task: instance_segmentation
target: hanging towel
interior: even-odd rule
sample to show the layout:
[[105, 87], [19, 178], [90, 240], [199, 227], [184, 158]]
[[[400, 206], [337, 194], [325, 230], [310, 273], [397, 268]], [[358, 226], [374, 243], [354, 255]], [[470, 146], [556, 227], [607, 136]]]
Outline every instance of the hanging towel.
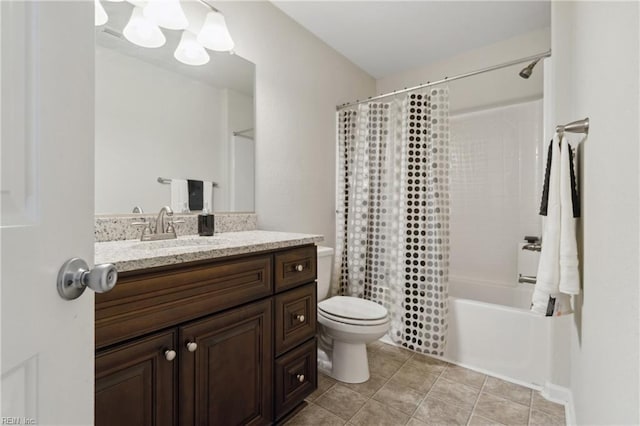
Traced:
[[203, 181], [199, 180], [188, 180], [189, 204], [189, 209], [192, 211], [198, 211], [203, 209]]
[[571, 312], [570, 299], [568, 295], [579, 293], [580, 286], [579, 281], [575, 219], [580, 214], [575, 173], [573, 165], [573, 152], [565, 137], [556, 135], [549, 145], [547, 164], [540, 214], [547, 217], [544, 221], [541, 255], [532, 302], [532, 311], [547, 316], [565, 314]]
[[171, 207], [174, 212], [180, 213], [189, 212], [188, 201], [188, 185], [186, 180], [182, 179], [171, 179]]
[[205, 210], [212, 215], [213, 211], [213, 205], [212, 192], [213, 186], [212, 182], [208, 181], [203, 181], [203, 210]]

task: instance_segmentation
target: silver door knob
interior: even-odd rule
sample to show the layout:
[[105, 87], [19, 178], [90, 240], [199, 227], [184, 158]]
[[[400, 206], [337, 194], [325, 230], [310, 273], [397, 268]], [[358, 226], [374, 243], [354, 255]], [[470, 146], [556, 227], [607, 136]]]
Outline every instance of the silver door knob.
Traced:
[[196, 342], [187, 342], [186, 345], [186, 347], [189, 352], [195, 352], [198, 346]]
[[300, 264], [298, 264], [295, 266], [295, 270], [298, 272], [302, 272], [304, 269], [304, 265]]
[[169, 361], [173, 361], [176, 357], [176, 351], [172, 350], [165, 350], [164, 355], [166, 360]]
[[66, 300], [72, 300], [78, 298], [88, 286], [97, 293], [103, 293], [109, 291], [116, 285], [118, 274], [114, 264], [105, 264], [95, 265], [93, 269], [90, 269], [86, 262], [79, 258], [72, 258], [64, 263], [59, 272], [57, 280], [57, 289], [60, 296]]
[[301, 323], [303, 323], [305, 320], [305, 316], [301, 314], [299, 314], [295, 316], [295, 319]]
[[296, 377], [300, 383], [304, 382], [305, 378], [306, 377], [302, 374], [298, 374]]

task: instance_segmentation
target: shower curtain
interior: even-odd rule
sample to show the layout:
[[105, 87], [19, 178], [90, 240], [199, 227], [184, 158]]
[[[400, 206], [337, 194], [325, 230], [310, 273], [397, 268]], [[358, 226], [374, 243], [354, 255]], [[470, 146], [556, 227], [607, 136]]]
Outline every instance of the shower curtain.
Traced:
[[443, 355], [446, 342], [448, 303], [449, 223], [449, 146], [448, 88], [441, 87], [406, 94], [384, 102], [366, 102], [340, 111], [338, 121], [338, 139], [337, 238], [332, 293], [360, 297], [381, 304], [389, 311], [391, 319], [390, 337], [397, 343], [418, 352]]

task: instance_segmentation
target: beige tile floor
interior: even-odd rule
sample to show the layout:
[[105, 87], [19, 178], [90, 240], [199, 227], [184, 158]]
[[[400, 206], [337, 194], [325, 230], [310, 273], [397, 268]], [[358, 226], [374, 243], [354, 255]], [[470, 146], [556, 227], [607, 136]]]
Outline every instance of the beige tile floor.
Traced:
[[566, 425], [564, 406], [546, 400], [536, 391], [397, 347], [376, 342], [368, 347], [371, 377], [368, 382], [361, 384], [342, 384], [320, 373], [318, 381], [318, 389], [307, 398], [308, 406], [287, 422], [287, 426], [308, 425], [413, 425], [543, 425], [547, 426]]

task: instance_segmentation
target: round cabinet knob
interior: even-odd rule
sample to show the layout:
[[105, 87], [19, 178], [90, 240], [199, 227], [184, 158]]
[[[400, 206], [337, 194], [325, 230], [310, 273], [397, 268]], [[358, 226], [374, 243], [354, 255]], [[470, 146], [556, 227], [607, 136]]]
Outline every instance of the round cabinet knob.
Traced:
[[196, 351], [198, 346], [196, 342], [187, 342], [186, 347], [189, 352], [194, 352]]
[[164, 353], [165, 359], [168, 361], [173, 361], [176, 357], [176, 352], [173, 350], [166, 350]]
[[295, 266], [295, 270], [298, 272], [302, 272], [304, 269], [304, 265], [300, 264], [299, 264]]
[[296, 375], [297, 380], [301, 383], [304, 382], [305, 378], [306, 377], [302, 374], [297, 374], [299, 375]]
[[295, 316], [295, 319], [301, 323], [303, 323], [305, 320], [305, 316], [301, 314], [299, 314]]

